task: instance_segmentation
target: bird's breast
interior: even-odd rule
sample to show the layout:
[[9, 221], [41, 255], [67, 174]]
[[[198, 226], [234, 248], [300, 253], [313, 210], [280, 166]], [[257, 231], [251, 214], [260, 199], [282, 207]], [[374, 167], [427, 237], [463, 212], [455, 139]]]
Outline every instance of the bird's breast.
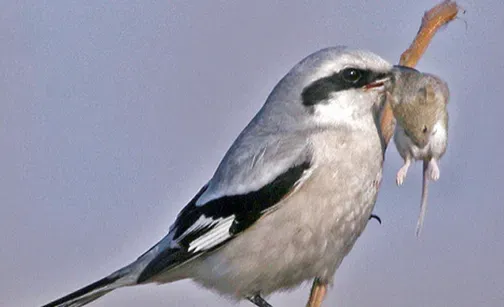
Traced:
[[315, 168], [311, 177], [304, 187], [306, 192], [302, 197], [307, 197], [293, 206], [304, 206], [306, 212], [300, 214], [305, 215], [307, 226], [321, 242], [319, 247], [326, 247], [323, 253], [335, 260], [334, 265], [337, 267], [342, 259], [349, 251], [364, 229], [374, 206], [382, 174], [382, 150], [380, 140], [377, 134], [359, 134], [333, 135], [327, 134], [318, 139], [313, 140], [316, 149], [314, 153]]

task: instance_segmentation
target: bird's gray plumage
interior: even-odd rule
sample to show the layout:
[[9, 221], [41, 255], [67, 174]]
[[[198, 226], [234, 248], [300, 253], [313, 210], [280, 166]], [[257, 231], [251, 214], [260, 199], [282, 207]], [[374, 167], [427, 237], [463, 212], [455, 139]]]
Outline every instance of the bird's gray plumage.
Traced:
[[[381, 87], [365, 89], [364, 85], [386, 77], [392, 66], [373, 53], [341, 47], [322, 49], [307, 57], [296, 65], [275, 87], [258, 113], [241, 133], [228, 151], [211, 179], [179, 215], [166, 237], [131, 264], [107, 277], [103, 283], [84, 291], [80, 290], [45, 306], [80, 306], [99, 295], [118, 287], [150, 282], [164, 283], [189, 278], [228, 297], [241, 299], [259, 294], [267, 295], [275, 291], [292, 288], [314, 277], [330, 282], [336, 270], [365, 227], [373, 209], [382, 172], [383, 150], [377, 119], [383, 95]], [[354, 82], [355, 73], [363, 76]], [[237, 224], [245, 227], [233, 228]]]

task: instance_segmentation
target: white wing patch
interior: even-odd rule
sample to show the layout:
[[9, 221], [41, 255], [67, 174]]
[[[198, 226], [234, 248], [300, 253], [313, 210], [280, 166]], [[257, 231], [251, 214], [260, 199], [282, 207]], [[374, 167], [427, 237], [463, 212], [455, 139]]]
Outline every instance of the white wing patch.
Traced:
[[206, 217], [203, 213], [193, 225], [192, 225], [180, 235], [177, 239], [177, 241], [179, 241], [184, 238], [189, 234], [196, 231], [206, 227], [210, 227], [215, 224], [219, 222], [223, 218], [215, 219], [211, 218], [213, 217]]
[[192, 225], [173, 241], [173, 243], [177, 244], [189, 236], [197, 232], [206, 228], [212, 228], [203, 233], [198, 237], [189, 242], [188, 252], [196, 253], [202, 251], [211, 249], [231, 237], [229, 230], [235, 218], [235, 214], [228, 217], [215, 218], [207, 217], [203, 213], [193, 225]]
[[200, 237], [191, 242], [188, 249], [189, 252], [197, 252], [210, 249], [225, 241], [231, 237], [229, 230], [234, 220], [235, 216], [233, 215], [226, 218], [217, 220], [218, 225], [214, 228]]

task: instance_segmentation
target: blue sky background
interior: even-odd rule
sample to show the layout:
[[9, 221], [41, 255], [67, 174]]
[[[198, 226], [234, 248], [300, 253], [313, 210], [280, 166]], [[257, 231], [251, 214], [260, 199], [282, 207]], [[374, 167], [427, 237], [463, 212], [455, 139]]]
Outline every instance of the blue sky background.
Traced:
[[[299, 60], [320, 48], [340, 44], [372, 50], [394, 64], [415, 35], [423, 12], [438, 1], [267, 1], [75, 1], [3, 1], [0, 20], [0, 306], [38, 306], [108, 274], [131, 261], [164, 236], [179, 210], [212, 175], [219, 161], [239, 132], [258, 110], [277, 81]], [[503, 306], [504, 298], [504, 141], [502, 117], [504, 113], [503, 57], [504, 1], [460, 1], [468, 12], [437, 35], [417, 68], [442, 76], [451, 87], [449, 149], [441, 163], [441, 179], [432, 185], [423, 236], [417, 241], [414, 234], [420, 196], [421, 164], [414, 167], [402, 188], [396, 188], [394, 177], [402, 162], [393, 145], [387, 152], [384, 180], [375, 211], [383, 220], [382, 226], [372, 220], [336, 274], [335, 284], [326, 301], [326, 306], [469, 306]], [[90, 306], [224, 306], [230, 303], [188, 281], [160, 286], [151, 285], [117, 290]], [[310, 286], [306, 285], [293, 292], [270, 297], [274, 306], [304, 306]]]

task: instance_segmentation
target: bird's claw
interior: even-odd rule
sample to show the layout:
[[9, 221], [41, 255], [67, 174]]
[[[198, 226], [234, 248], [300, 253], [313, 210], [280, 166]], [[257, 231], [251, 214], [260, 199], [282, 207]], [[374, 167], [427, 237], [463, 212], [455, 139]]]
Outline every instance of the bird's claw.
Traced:
[[379, 216], [372, 214], [371, 215], [369, 218], [369, 220], [374, 219], [375, 219], [379, 222], [380, 226], [382, 223], [381, 218]]

